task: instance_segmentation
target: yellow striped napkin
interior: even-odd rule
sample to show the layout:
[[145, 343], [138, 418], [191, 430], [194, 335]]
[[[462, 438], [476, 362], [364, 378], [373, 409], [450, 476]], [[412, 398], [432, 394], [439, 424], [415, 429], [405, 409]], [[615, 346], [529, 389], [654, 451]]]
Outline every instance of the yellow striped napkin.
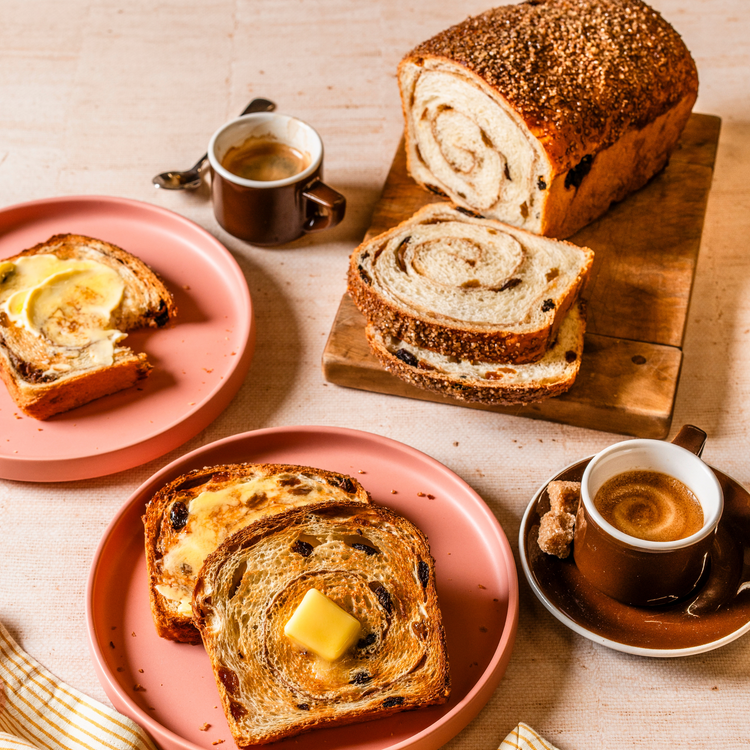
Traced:
[[503, 741], [500, 746], [499, 750], [557, 750], [557, 748], [544, 739], [526, 724], [519, 723], [517, 727], [511, 731]]
[[62, 682], [22, 650], [0, 622], [0, 750], [133, 750], [156, 750], [155, 746], [135, 722], [85, 695]]

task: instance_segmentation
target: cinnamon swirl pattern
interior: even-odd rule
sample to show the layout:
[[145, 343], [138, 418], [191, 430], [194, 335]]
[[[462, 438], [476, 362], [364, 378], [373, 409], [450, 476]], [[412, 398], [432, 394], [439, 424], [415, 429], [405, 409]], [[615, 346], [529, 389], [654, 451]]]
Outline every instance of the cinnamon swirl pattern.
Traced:
[[604, 212], [611, 204], [642, 186], [665, 165], [686, 123], [698, 93], [697, 68], [680, 36], [659, 14], [640, 0], [546, 0], [499, 7], [452, 27], [419, 45], [401, 61], [398, 73], [404, 116], [408, 171], [419, 184], [481, 214], [547, 236], [566, 238]]
[[524, 364], [542, 359], [554, 341], [561, 322], [577, 298], [590, 271], [594, 253], [585, 248], [537, 236], [494, 221], [478, 218], [447, 204], [431, 204], [395, 228], [361, 245], [351, 256], [348, 289], [355, 303], [376, 330], [405, 342], [449, 357], [488, 362]]
[[[232, 734], [239, 747], [270, 742], [318, 727], [363, 721], [401, 711], [445, 702], [451, 689], [444, 634], [435, 586], [434, 565], [425, 536], [409, 522], [384, 507], [344, 503], [310, 506], [291, 510], [279, 516], [266, 518], [236, 534], [208, 558], [197, 582], [193, 603], [195, 619], [214, 668], [217, 684]], [[307, 591], [314, 588], [358, 619], [362, 628], [358, 642], [338, 660], [330, 663], [301, 648], [284, 635], [284, 627]]]

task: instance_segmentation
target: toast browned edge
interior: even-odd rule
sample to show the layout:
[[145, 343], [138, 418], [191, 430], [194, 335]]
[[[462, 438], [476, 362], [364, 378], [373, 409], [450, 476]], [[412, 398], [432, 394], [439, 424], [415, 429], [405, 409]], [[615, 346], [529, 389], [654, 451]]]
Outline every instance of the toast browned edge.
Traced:
[[[435, 562], [426, 536], [418, 527], [391, 509], [372, 503], [367, 511], [374, 511], [387, 518], [388, 522], [416, 537], [424, 551], [423, 557], [429, 566], [429, 576], [425, 591], [426, 599], [425, 608], [435, 620], [440, 647], [439, 660], [439, 683], [444, 687], [420, 699], [386, 707], [379, 705], [371, 711], [342, 718], [320, 717], [300, 729], [294, 728], [258, 739], [246, 738], [240, 734], [231, 710], [232, 699], [219, 672], [220, 665], [214, 658], [211, 640], [211, 633], [207, 628], [207, 620], [212, 603], [212, 597], [204, 597], [204, 574], [215, 566], [221, 566], [234, 552], [253, 545], [258, 541], [313, 514], [336, 513], [339, 508], [355, 509], [360, 503], [321, 503], [301, 507], [256, 521], [228, 539], [207, 558], [196, 583], [193, 599], [193, 621], [201, 633], [205, 647], [211, 659], [217, 686], [228, 723], [238, 748], [248, 748], [277, 741], [320, 728], [338, 726], [383, 718], [403, 711], [412, 710], [445, 703], [450, 696], [451, 679], [446, 640], [435, 580]], [[352, 526], [355, 530], [366, 525], [353, 514]]]
[[302, 465], [286, 464], [259, 464], [244, 463], [209, 466], [193, 470], [174, 479], [158, 491], [148, 502], [143, 519], [145, 534], [145, 551], [151, 612], [158, 635], [163, 638], [185, 643], [201, 643], [201, 637], [191, 618], [170, 613], [164, 605], [164, 599], [155, 589], [159, 582], [157, 563], [160, 557], [158, 547], [164, 515], [177, 494], [184, 490], [196, 489], [211, 482], [241, 480], [252, 471], [262, 470], [272, 473], [297, 472], [320, 478], [362, 502], [371, 503], [369, 494], [356, 479], [344, 474]]
[[576, 350], [576, 367], [569, 377], [554, 383], [530, 385], [518, 385], [500, 380], [483, 383], [473, 382], [465, 382], [444, 373], [419, 365], [411, 365], [393, 354], [378, 343], [376, 338], [377, 333], [371, 323], [366, 326], [365, 333], [372, 352], [387, 371], [404, 381], [422, 389], [463, 401], [502, 406], [510, 406], [534, 403], [563, 394], [573, 386], [580, 368], [585, 330], [585, 304], [582, 299], [577, 301], [580, 310], [583, 324], [580, 329]]
[[[133, 353], [108, 367], [92, 370], [46, 383], [34, 383], [31, 377], [34, 370], [33, 363], [21, 361], [13, 355], [5, 343], [2, 331], [5, 324], [0, 315], [0, 375], [15, 403], [29, 416], [42, 420], [131, 386], [148, 375], [152, 368], [145, 354]], [[92, 246], [126, 266], [154, 291], [159, 306], [147, 309], [141, 317], [120, 329], [125, 331], [143, 327], [164, 327], [176, 316], [177, 310], [172, 295], [155, 272], [139, 259], [116, 245], [94, 238], [72, 234], [57, 234], [46, 241], [4, 260], [13, 261], [22, 257], [52, 253], [63, 259], [74, 259], [77, 253], [64, 246], [52, 249], [61, 242]]]
[[[560, 325], [565, 315], [581, 293], [589, 276], [593, 262], [593, 251], [564, 241], [548, 238], [550, 242], [567, 244], [588, 256], [587, 261], [550, 316], [548, 325], [536, 331], [518, 333], [500, 330], [488, 332], [472, 328], [469, 323], [452, 325], [447, 322], [435, 322], [384, 299], [371, 285], [364, 270], [360, 268], [359, 257], [366, 250], [383, 244], [389, 237], [407, 227], [419, 224], [422, 216], [443, 209], [457, 211], [465, 220], [467, 212], [453, 203], [426, 205], [412, 216], [386, 232], [363, 243], [351, 253], [348, 275], [348, 292], [357, 307], [367, 320], [379, 330], [416, 346], [450, 356], [479, 361], [487, 361], [505, 364], [525, 364], [539, 360], [554, 342]], [[528, 234], [539, 240], [537, 235], [477, 215], [469, 217], [479, 219], [484, 224], [490, 224], [502, 230], [506, 228], [513, 233]]]

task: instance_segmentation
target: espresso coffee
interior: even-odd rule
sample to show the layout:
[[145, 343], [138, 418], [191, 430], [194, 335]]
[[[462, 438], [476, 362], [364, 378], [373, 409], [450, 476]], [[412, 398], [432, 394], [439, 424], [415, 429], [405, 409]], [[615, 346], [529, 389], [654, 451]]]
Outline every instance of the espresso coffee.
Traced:
[[240, 144], [229, 148], [221, 161], [222, 166], [230, 172], [242, 178], [255, 181], [276, 181], [291, 177], [305, 170], [310, 164], [310, 155], [282, 142], [266, 138], [250, 137]]
[[621, 532], [640, 539], [658, 542], [673, 541], [686, 538], [699, 531], [703, 527], [704, 517], [700, 503], [691, 490], [676, 478], [659, 472], [644, 470], [632, 470], [612, 477], [601, 486], [594, 499], [594, 505], [605, 520]]

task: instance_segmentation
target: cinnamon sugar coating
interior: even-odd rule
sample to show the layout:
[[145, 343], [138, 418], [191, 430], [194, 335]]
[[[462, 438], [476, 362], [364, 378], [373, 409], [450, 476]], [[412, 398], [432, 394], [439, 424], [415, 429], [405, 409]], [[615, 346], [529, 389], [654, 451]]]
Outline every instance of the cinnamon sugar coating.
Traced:
[[640, 129], [684, 99], [697, 94], [698, 82], [696, 66], [680, 36], [660, 14], [639, 0], [529, 0], [523, 3], [495, 8], [447, 29], [415, 48], [406, 58], [443, 57], [466, 67], [505, 97], [548, 151], [558, 170], [574, 167], [584, 155], [609, 147], [629, 128]]

